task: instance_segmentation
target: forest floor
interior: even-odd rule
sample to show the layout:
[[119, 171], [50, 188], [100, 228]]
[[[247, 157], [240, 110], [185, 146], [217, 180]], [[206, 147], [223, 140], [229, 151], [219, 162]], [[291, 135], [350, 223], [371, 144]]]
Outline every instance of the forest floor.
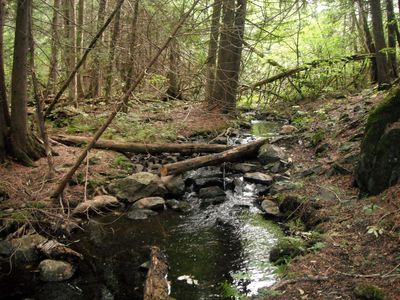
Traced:
[[[302, 184], [290, 192], [318, 205], [318, 213], [325, 222], [308, 229], [299, 221], [287, 222], [288, 233], [308, 239], [315, 231], [321, 234], [322, 242], [302, 256], [295, 257], [282, 271], [282, 281], [267, 291], [265, 298], [288, 299], [356, 299], [355, 289], [365, 289], [376, 296], [368, 299], [379, 299], [379, 292], [383, 292], [385, 299], [400, 299], [400, 185], [394, 186], [376, 197], [358, 198], [358, 189], [353, 186], [353, 172], [368, 111], [383, 97], [370, 89], [358, 95], [344, 98], [329, 98], [303, 102], [297, 105], [277, 104], [264, 115], [281, 115], [299, 129], [292, 140], [282, 142], [286, 152], [291, 159], [293, 166], [290, 171]], [[53, 179], [46, 179], [47, 165], [45, 158], [39, 161], [34, 169], [11, 162], [0, 166], [0, 217], [2, 221], [2, 234], [15, 230], [22, 223], [39, 224], [38, 220], [46, 219], [50, 227], [58, 228], [64, 223], [62, 233], [70, 229], [65, 225], [66, 215], [60, 210], [60, 204], [50, 200], [49, 195], [62, 175], [68, 170], [81, 150], [54, 142], [56, 175]], [[121, 115], [105, 134], [105, 138], [143, 142], [191, 141], [190, 136], [207, 132], [212, 136], [216, 136], [236, 123], [229, 122], [210, 112], [200, 104], [172, 101], [168, 103], [156, 102], [135, 107], [128, 116]], [[74, 206], [85, 198], [90, 198], [97, 194], [101, 194], [104, 181], [127, 172], [133, 166], [123, 155], [107, 151], [92, 150], [87, 161], [79, 170], [65, 193], [66, 205]], [[88, 106], [82, 111], [73, 109], [56, 111], [50, 123], [50, 136], [61, 133], [85, 135], [90, 136], [105, 117], [106, 113], [98, 104], [99, 110]]]

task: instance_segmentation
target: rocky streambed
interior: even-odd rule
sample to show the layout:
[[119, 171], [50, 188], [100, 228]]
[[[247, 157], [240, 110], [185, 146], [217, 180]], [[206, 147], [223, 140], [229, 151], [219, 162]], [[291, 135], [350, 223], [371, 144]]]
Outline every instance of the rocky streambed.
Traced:
[[[163, 180], [153, 173], [147, 172], [158, 165], [152, 162], [143, 173], [144, 166], [133, 175], [114, 180], [107, 185], [108, 196], [100, 196], [76, 207], [72, 214], [83, 221], [83, 229], [66, 238], [68, 249], [78, 254], [69, 253], [53, 257], [39, 246], [48, 240], [36, 234], [0, 242], [0, 254], [11, 259], [1, 265], [1, 278], [0, 289], [4, 297], [10, 299], [30, 298], [46, 299], [142, 299], [143, 285], [148, 265], [149, 246], [156, 245], [166, 252], [170, 269], [168, 276], [171, 286], [171, 297], [178, 299], [221, 299], [234, 297], [239, 294], [256, 297], [261, 288], [270, 286], [276, 282], [275, 268], [270, 262], [270, 253], [282, 235], [277, 225], [265, 219], [279, 220], [281, 213], [277, 204], [269, 200], [260, 201], [261, 195], [293, 189], [295, 185], [287, 171], [292, 165], [283, 148], [266, 143], [260, 150], [258, 157], [245, 162], [227, 163], [214, 167], [205, 167], [168, 180]], [[233, 143], [245, 143], [260, 136], [269, 136], [282, 126], [267, 122], [255, 122], [252, 128], [254, 134], [234, 135], [220, 138], [220, 142]], [[103, 210], [100, 216], [90, 212]]]

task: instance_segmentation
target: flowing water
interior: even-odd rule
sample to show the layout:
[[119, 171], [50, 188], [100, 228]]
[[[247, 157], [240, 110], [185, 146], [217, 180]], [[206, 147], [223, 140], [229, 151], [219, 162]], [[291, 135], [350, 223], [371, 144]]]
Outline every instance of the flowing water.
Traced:
[[[226, 173], [222, 165], [224, 181], [232, 188], [227, 189], [227, 200], [222, 204], [203, 207], [195, 192], [187, 192], [182, 201], [188, 201], [193, 208], [188, 214], [180, 214], [170, 209], [146, 220], [129, 220], [123, 212], [117, 212], [93, 219], [85, 226], [85, 230], [73, 235], [71, 247], [83, 254], [85, 258], [73, 279], [63, 283], [41, 283], [34, 269], [16, 272], [6, 278], [1, 287], [9, 286], [14, 292], [9, 291], [10, 299], [11, 295], [36, 299], [142, 299], [146, 270], [140, 271], [140, 266], [148, 260], [150, 246], [155, 245], [164, 250], [167, 255], [170, 268], [168, 279], [171, 283], [171, 296], [179, 300], [212, 299], [232, 299], [232, 289], [246, 296], [256, 295], [260, 288], [272, 285], [276, 280], [273, 266], [268, 262], [269, 251], [280, 236], [276, 226], [265, 221], [256, 203], [257, 195], [257, 187], [253, 184], [245, 182], [240, 175]], [[197, 176], [199, 171], [193, 171], [185, 177]], [[205, 171], [215, 171], [214, 167]]]

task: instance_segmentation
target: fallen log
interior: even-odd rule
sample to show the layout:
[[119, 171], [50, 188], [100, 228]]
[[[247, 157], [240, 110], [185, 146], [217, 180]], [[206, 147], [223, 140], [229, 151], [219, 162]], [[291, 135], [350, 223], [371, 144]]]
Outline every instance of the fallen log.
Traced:
[[168, 293], [169, 289], [167, 278], [168, 268], [168, 264], [165, 256], [157, 246], [152, 246], [150, 255], [151, 257], [150, 267], [146, 279], [144, 289], [144, 300], [164, 300], [169, 299]]
[[[101, 149], [111, 150], [124, 153], [139, 153], [150, 154], [173, 153], [189, 154], [200, 153], [212, 153], [221, 152], [232, 148], [233, 147], [219, 144], [178, 144], [174, 143], [166, 144], [141, 143], [123, 142], [111, 141], [113, 140], [100, 139], [95, 143], [94, 148]], [[79, 136], [72, 136], [60, 135], [52, 137], [52, 139], [63, 144], [76, 146], [88, 144], [91, 140], [91, 138]]]
[[181, 161], [174, 163], [163, 165], [160, 170], [161, 176], [173, 175], [183, 173], [183, 172], [198, 168], [205, 166], [213, 165], [225, 162], [237, 160], [239, 158], [252, 154], [258, 150], [266, 141], [265, 139], [262, 139], [243, 145], [238, 146], [223, 152], [219, 153], [211, 154], [194, 158]]

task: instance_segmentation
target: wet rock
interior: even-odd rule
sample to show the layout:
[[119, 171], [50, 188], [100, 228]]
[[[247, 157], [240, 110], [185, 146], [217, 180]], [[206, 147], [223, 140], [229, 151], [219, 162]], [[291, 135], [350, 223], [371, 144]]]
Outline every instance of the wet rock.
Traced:
[[279, 207], [280, 212], [286, 215], [288, 215], [298, 210], [298, 209], [302, 204], [302, 203], [301, 199], [296, 196], [292, 195], [287, 195], [280, 204]]
[[264, 200], [263, 202], [262, 200], [261, 206], [262, 210], [269, 216], [276, 217], [280, 217], [280, 213], [278, 205], [274, 202], [270, 200]]
[[282, 148], [279, 147], [274, 145], [268, 144], [264, 144], [264, 145], [260, 147], [258, 154], [258, 159], [259, 159], [261, 163], [266, 164], [274, 162], [285, 159], [285, 154]]
[[358, 283], [355, 287], [353, 291], [354, 294], [357, 299], [370, 300], [381, 300], [385, 299], [385, 295], [382, 289], [379, 288], [373, 285], [364, 283]]
[[223, 178], [217, 177], [209, 177], [207, 178], [198, 178], [193, 181], [193, 183], [195, 187], [196, 190], [198, 190], [202, 188], [213, 186], [218, 186], [222, 188], [224, 187], [224, 182]]
[[177, 210], [179, 206], [179, 201], [175, 200], [176, 199], [172, 199], [170, 200], [166, 200], [165, 205], [166, 203], [167, 208], [175, 210]]
[[139, 173], [143, 171], [144, 170], [144, 166], [142, 164], [134, 163], [136, 164], [132, 164], [132, 172], [135, 173]]
[[42, 261], [39, 265], [40, 276], [41, 280], [46, 281], [52, 282], [57, 281], [62, 281], [70, 279], [74, 274], [74, 267], [70, 264], [66, 262], [62, 261], [47, 259]]
[[72, 215], [76, 215], [83, 214], [87, 213], [91, 211], [97, 211], [107, 207], [116, 207], [120, 204], [117, 198], [113, 196], [107, 195], [100, 195], [95, 197], [91, 200], [88, 200], [77, 205], [74, 210], [73, 209]]
[[199, 192], [199, 197], [205, 199], [209, 198], [213, 198], [221, 196], [225, 196], [225, 191], [218, 186], [211, 186], [209, 187], [201, 188]]
[[290, 176], [285, 174], [277, 174], [273, 176], [273, 181], [275, 182], [284, 181], [288, 181], [290, 180]]
[[14, 249], [10, 241], [6, 240], [2, 240], [1, 242], [0, 240], [0, 256], [3, 256], [8, 257], [13, 253]]
[[165, 201], [163, 198], [159, 197], [145, 197], [147, 198], [143, 198], [135, 202], [132, 206], [132, 208], [141, 209], [159, 210], [163, 210], [165, 206]]
[[227, 138], [223, 136], [219, 136], [217, 137], [211, 141], [213, 142], [211, 143], [220, 144], [226, 145], [227, 143]]
[[271, 185], [273, 181], [273, 178], [269, 175], [259, 172], [255, 172], [251, 173], [248, 173], [244, 174], [244, 180], [251, 182], [258, 183], [265, 185]]
[[146, 219], [150, 216], [153, 216], [158, 214], [158, 213], [152, 210], [148, 209], [133, 209], [129, 211], [127, 215], [127, 218], [133, 220], [142, 220]]
[[108, 188], [112, 194], [113, 194], [119, 199], [130, 202], [134, 202], [142, 198], [154, 196], [158, 196], [162, 197], [167, 194], [167, 190], [161, 181], [160, 177], [154, 174], [146, 172], [140, 172], [127, 177], [126, 178], [118, 179], [111, 183]]
[[177, 211], [184, 213], [185, 213], [189, 212], [192, 208], [190, 204], [191, 203], [189, 203], [185, 201], [179, 201], [179, 203]]
[[12, 246], [15, 253], [14, 257], [17, 264], [22, 263], [29, 263], [37, 261], [39, 259], [39, 255], [37, 250], [37, 246], [46, 240], [46, 238], [38, 234], [33, 234], [31, 235], [25, 235], [19, 238], [13, 239], [10, 241]]
[[260, 168], [260, 165], [248, 163], [238, 163], [236, 164], [232, 164], [230, 167], [231, 170], [243, 173], [254, 172]]
[[226, 196], [224, 196], [220, 195], [222, 196], [217, 196], [215, 197], [202, 199], [201, 205], [202, 207], [206, 207], [210, 205], [217, 205], [222, 203], [226, 201]]
[[278, 243], [278, 244], [271, 249], [269, 259], [272, 262], [276, 264], [285, 263], [285, 260], [290, 259], [303, 254], [304, 252], [303, 242], [301, 240], [293, 238], [282, 238]]
[[270, 193], [273, 195], [278, 194], [283, 192], [288, 191], [294, 190], [301, 187], [302, 185], [302, 184], [298, 182], [288, 181], [284, 180], [286, 181], [280, 181], [273, 183], [272, 187], [271, 185]]
[[167, 189], [169, 194], [173, 196], [180, 196], [184, 194], [185, 192], [185, 183], [182, 176], [180, 175], [176, 175], [178, 176], [166, 176], [161, 178], [162, 181]]
[[291, 134], [297, 131], [297, 128], [295, 126], [289, 125], [283, 125], [280, 131], [280, 134]]
[[273, 173], [279, 173], [284, 172], [288, 169], [290, 165], [288, 162], [280, 160], [281, 161], [277, 161], [264, 167], [264, 169], [268, 170]]

